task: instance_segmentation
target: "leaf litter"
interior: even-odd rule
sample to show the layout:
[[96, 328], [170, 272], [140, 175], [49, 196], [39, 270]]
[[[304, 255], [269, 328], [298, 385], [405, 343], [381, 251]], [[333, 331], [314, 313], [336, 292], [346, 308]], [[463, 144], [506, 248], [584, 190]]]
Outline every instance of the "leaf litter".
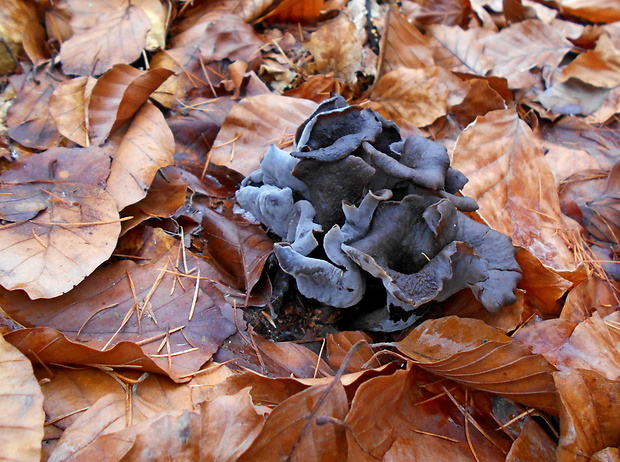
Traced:
[[[186, 460], [562, 460], [618, 460], [619, 288], [620, 219], [617, 80], [620, 11], [616, 3], [586, 0], [543, 3], [521, 0], [499, 2], [439, 1], [268, 1], [162, 2], [158, 0], [36, 3], [12, 0], [0, 14], [0, 90], [0, 301], [5, 368], [1, 381], [6, 420], [0, 428], [0, 439], [11, 442], [13, 460], [88, 460], [105, 453], [109, 460], [181, 459]], [[522, 277], [496, 307], [481, 295], [489, 253], [464, 232], [455, 243], [412, 257], [421, 267], [452, 245], [454, 273], [469, 267], [467, 284], [455, 283], [422, 303], [402, 296], [404, 275], [413, 280], [397, 249], [376, 223], [367, 237], [333, 244], [334, 223], [350, 235], [364, 223], [354, 213], [366, 197], [379, 203], [370, 216], [404, 218], [405, 182], [431, 175], [424, 165], [402, 163], [410, 150], [391, 145], [402, 139], [429, 139], [445, 148], [450, 165], [470, 179], [458, 187], [422, 182], [414, 193], [463, 206], [473, 197], [480, 208], [465, 206], [459, 224], [509, 235]], [[362, 267], [366, 297], [343, 310], [334, 306], [320, 293], [309, 292], [280, 268], [283, 244], [303, 250], [313, 238], [321, 244], [303, 256], [305, 268], [330, 258], [339, 274]], [[302, 204], [277, 228], [255, 209], [243, 210], [234, 198], [241, 184], [271, 185], [276, 171], [280, 190], [291, 189], [291, 204], [311, 203], [318, 212], [315, 222]], [[318, 104], [330, 104], [330, 93], [340, 94], [348, 106], [375, 112], [382, 136], [345, 132], [354, 145], [341, 142], [337, 124], [351, 109], [330, 107], [339, 116], [315, 117]], [[423, 221], [440, 237], [452, 218], [444, 206], [424, 205]], [[315, 154], [340, 157], [325, 175]], [[387, 289], [392, 328], [368, 329], [385, 318]], [[330, 192], [335, 184], [351, 189], [344, 197]], [[397, 196], [388, 200], [376, 185], [384, 185]], [[408, 306], [423, 307], [407, 324]], [[261, 163], [262, 156], [280, 159], [271, 167]], [[401, 176], [371, 176], [368, 168]], [[363, 178], [357, 191], [348, 176]], [[370, 307], [376, 317], [359, 322]]]

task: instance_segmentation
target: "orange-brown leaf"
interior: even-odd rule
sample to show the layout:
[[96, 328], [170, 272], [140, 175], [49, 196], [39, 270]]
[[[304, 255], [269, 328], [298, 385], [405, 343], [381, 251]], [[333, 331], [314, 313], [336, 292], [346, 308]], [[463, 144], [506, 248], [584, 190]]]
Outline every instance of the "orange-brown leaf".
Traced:
[[554, 368], [540, 355], [533, 355], [527, 347], [513, 340], [502, 332], [487, 325], [482, 321], [451, 316], [436, 320], [426, 321], [409, 333], [406, 338], [396, 343], [397, 349], [421, 367], [436, 374], [464, 384], [474, 389], [483, 390], [498, 394], [517, 402], [553, 413], [557, 411], [555, 391], [552, 375]]
[[97, 81], [93, 77], [83, 77], [75, 78], [58, 84], [51, 96], [49, 103], [49, 111], [53, 118], [60, 133], [67, 138], [81, 146], [89, 146], [90, 144], [86, 122], [86, 110], [93, 88]]

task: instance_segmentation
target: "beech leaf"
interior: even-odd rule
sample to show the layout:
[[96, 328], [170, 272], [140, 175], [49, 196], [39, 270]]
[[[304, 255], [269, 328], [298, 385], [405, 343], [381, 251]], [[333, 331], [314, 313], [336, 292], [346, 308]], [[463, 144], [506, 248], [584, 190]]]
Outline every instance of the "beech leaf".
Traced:
[[86, 124], [86, 109], [93, 87], [97, 82], [93, 77], [83, 77], [75, 78], [58, 84], [51, 96], [49, 103], [49, 111], [53, 118], [60, 133], [67, 138], [82, 146], [88, 146], [90, 143], [88, 137], [88, 130]]
[[481, 321], [450, 316], [436, 320], [426, 321], [409, 333], [405, 339], [395, 343], [399, 351], [414, 361], [414, 363], [431, 372], [464, 384], [470, 387], [495, 393], [517, 402], [555, 414], [557, 410], [555, 391], [552, 375], [554, 368], [540, 355], [532, 354], [528, 348]]

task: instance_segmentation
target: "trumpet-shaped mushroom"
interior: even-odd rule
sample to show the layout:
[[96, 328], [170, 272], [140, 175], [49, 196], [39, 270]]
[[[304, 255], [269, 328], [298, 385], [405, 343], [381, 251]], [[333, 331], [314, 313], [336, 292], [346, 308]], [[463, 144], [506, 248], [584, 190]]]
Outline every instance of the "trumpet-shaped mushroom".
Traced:
[[336, 307], [345, 308], [357, 305], [364, 299], [368, 274], [380, 281], [385, 291], [385, 306], [366, 316], [364, 327], [386, 331], [403, 329], [415, 321], [430, 301], [441, 301], [463, 289], [470, 289], [485, 308], [492, 312], [516, 300], [514, 290], [521, 274], [510, 238], [474, 220], [463, 213], [477, 210], [476, 200], [459, 194], [468, 179], [452, 167], [445, 147], [419, 136], [410, 136], [403, 140], [396, 125], [370, 110], [347, 105], [342, 97], [336, 96], [323, 103], [297, 130], [295, 151], [289, 154], [272, 146], [263, 158], [261, 168], [245, 179], [237, 195], [239, 204], [281, 238], [273, 249], [281, 268], [296, 279], [298, 290], [306, 296]]

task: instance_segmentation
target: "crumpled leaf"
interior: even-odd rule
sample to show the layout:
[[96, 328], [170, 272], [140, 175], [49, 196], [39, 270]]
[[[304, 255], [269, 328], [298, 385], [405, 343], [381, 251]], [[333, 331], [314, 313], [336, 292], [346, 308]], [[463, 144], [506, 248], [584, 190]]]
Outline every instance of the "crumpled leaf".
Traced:
[[311, 101], [269, 94], [245, 98], [231, 109], [223, 124], [212, 149], [211, 162], [220, 165], [225, 165], [236, 170], [245, 175], [249, 174], [258, 168], [262, 154], [270, 144], [286, 143], [295, 130], [316, 107], [316, 103]]
[[557, 410], [555, 391], [552, 374], [555, 369], [540, 355], [532, 354], [528, 348], [481, 321], [451, 316], [435, 320], [426, 321], [409, 333], [405, 339], [395, 343], [400, 352], [413, 360], [415, 364], [433, 373], [466, 385], [474, 389], [483, 390], [498, 394], [519, 403], [555, 414]]
[[342, 426], [331, 422], [330, 419], [344, 420], [349, 409], [344, 388], [338, 379], [334, 379], [331, 383], [314, 386], [292, 396], [273, 409], [260, 433], [246, 452], [239, 457], [238, 462], [277, 460], [340, 461], [347, 455], [345, 430]]
[[526, 248], [544, 264], [556, 270], [575, 271], [574, 257], [557, 231], [572, 225], [560, 210], [557, 189], [546, 186], [554, 184], [553, 177], [538, 143], [531, 131], [514, 110], [498, 110], [479, 118], [462, 132], [455, 147], [452, 161], [453, 167], [463, 172], [470, 180], [463, 190], [464, 194], [474, 197], [480, 205], [478, 212], [491, 227], [512, 237], [513, 243]]
[[173, 163], [175, 147], [173, 136], [161, 111], [150, 103], [145, 103], [138, 111], [121, 140], [111, 165], [110, 175], [107, 181], [106, 189], [116, 201], [119, 210], [144, 198], [158, 170]]
[[389, 118], [400, 124], [406, 121], [416, 126], [421, 127], [429, 125], [438, 118], [446, 114], [450, 106], [454, 106], [462, 102], [469, 88], [466, 84], [448, 71], [440, 67], [431, 67], [418, 69], [399, 68], [384, 75], [375, 85], [370, 95], [372, 103], [380, 103], [379, 107], [371, 103], [372, 108], [383, 108]]
[[30, 461], [39, 460], [41, 456], [41, 444], [43, 437], [43, 425], [45, 418], [43, 410], [43, 396], [38, 383], [33, 374], [31, 362], [4, 339], [0, 337], [0, 404], [3, 410], [0, 420], [0, 447], [2, 447], [2, 458], [14, 461]]
[[[66, 74], [81, 75], [100, 75], [112, 68], [113, 64], [124, 63], [131, 63], [137, 59], [145, 47], [147, 33], [151, 26], [151, 22], [143, 9], [136, 5], [122, 3], [107, 11], [99, 17], [96, 23], [77, 33], [68, 40], [62, 43], [59, 56], [62, 63], [63, 70]], [[83, 52], [88, 49], [88, 53]]]

